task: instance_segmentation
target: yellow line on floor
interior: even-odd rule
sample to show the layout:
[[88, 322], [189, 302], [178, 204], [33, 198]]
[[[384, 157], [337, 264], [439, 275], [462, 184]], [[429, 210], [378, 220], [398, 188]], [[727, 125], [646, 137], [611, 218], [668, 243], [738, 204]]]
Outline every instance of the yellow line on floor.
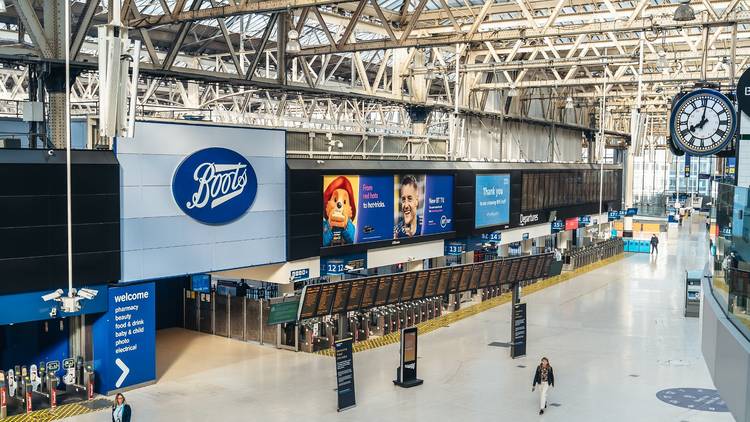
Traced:
[[[439, 317], [417, 324], [419, 334], [425, 334], [449, 325], [453, 323], [509, 302], [511, 301], [511, 293], [509, 292], [494, 298], [469, 306], [460, 309], [454, 312], [444, 314]], [[617, 255], [541, 281], [522, 288], [523, 296], [529, 295], [544, 289], [569, 280], [573, 278], [623, 259], [631, 254], [622, 253]], [[360, 352], [400, 342], [400, 332], [395, 332], [386, 335], [376, 337], [360, 342], [354, 343], [353, 352]], [[333, 348], [315, 352], [321, 355], [333, 357], [335, 354]]]
[[65, 418], [104, 410], [109, 408], [107, 405], [97, 409], [92, 408], [76, 403], [58, 406], [55, 410], [47, 409], [40, 410], [27, 414], [23, 414], [11, 416], [1, 420], [4, 422], [43, 422], [59, 420]]

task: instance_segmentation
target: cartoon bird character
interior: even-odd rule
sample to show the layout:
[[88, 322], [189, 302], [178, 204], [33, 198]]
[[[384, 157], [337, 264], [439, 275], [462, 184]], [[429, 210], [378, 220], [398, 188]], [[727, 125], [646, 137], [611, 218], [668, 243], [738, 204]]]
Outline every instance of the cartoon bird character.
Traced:
[[353, 189], [349, 180], [344, 176], [339, 176], [332, 181], [324, 191], [324, 195], [325, 217], [323, 221], [323, 246], [335, 246], [354, 243], [355, 233], [355, 227], [352, 221], [356, 218], [356, 205], [354, 201]]

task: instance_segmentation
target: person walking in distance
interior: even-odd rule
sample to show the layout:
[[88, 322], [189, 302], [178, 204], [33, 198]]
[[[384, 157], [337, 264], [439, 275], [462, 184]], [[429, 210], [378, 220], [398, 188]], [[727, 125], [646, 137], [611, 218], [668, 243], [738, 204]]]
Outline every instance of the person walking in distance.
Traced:
[[123, 394], [119, 393], [115, 397], [115, 402], [112, 408], [112, 422], [131, 422], [131, 407], [127, 404]]
[[658, 246], [659, 240], [656, 234], [652, 234], [652, 236], [650, 240], [651, 248], [651, 252], [652, 256], [655, 252], [658, 256]]
[[539, 415], [543, 414], [544, 410], [547, 406], [547, 392], [549, 387], [554, 387], [554, 377], [553, 368], [550, 366], [547, 358], [543, 357], [540, 364], [537, 368], [535, 374], [532, 386], [532, 393], [538, 384], [540, 387], [540, 406]]

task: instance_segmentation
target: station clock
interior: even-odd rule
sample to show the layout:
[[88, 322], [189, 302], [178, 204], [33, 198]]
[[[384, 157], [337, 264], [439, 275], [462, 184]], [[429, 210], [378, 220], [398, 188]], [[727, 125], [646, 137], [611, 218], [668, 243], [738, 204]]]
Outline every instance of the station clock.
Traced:
[[691, 155], [698, 156], [705, 156], [715, 154], [723, 150], [735, 135], [737, 124], [736, 112], [733, 104], [725, 95], [715, 89], [702, 88], [688, 93], [678, 98], [672, 108], [670, 123], [671, 140], [677, 148]]

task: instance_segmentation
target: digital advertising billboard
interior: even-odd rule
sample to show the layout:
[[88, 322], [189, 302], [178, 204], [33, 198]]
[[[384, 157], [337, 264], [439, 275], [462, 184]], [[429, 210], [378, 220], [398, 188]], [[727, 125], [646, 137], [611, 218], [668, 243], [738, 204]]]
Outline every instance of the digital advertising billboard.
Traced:
[[376, 175], [372, 176], [358, 175], [339, 175], [323, 176], [323, 246], [327, 247], [414, 237], [449, 232], [453, 231], [453, 175], [408, 175]]
[[509, 224], [510, 220], [510, 174], [490, 174], [488, 175], [477, 175], [475, 186], [475, 228], [480, 228], [500, 225]]

